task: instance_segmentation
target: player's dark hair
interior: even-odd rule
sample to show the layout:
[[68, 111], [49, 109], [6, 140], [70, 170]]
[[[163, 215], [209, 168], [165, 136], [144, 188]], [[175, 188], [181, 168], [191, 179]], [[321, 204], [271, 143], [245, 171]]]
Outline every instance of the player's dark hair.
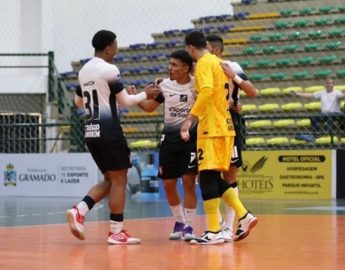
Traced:
[[188, 45], [186, 46], [191, 45], [197, 48], [198, 49], [202, 49], [206, 48], [207, 45], [205, 36], [202, 32], [198, 31], [194, 31], [190, 33], [185, 37], [185, 44]]
[[171, 53], [170, 58], [178, 59], [179, 60], [183, 63], [187, 65], [188, 65], [189, 69], [189, 73], [193, 68], [193, 60], [189, 54], [186, 50], [176, 50]]
[[110, 31], [106, 30], [100, 30], [94, 35], [92, 41], [92, 45], [95, 49], [95, 51], [102, 51], [108, 46], [112, 44], [116, 38], [116, 34]]
[[222, 37], [221, 37], [217, 35], [208, 35], [207, 37], [206, 35], [206, 40], [210, 43], [212, 47], [216, 47], [220, 49], [222, 53], [224, 46]]

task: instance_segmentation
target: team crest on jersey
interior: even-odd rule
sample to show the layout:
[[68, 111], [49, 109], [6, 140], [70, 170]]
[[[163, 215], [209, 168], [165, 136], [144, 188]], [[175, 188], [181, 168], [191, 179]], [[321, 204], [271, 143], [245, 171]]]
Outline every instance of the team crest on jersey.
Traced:
[[121, 75], [119, 74], [117, 74], [116, 80], [119, 82], [121, 82]]
[[184, 94], [182, 95], [180, 95], [180, 102], [188, 102], [188, 95]]

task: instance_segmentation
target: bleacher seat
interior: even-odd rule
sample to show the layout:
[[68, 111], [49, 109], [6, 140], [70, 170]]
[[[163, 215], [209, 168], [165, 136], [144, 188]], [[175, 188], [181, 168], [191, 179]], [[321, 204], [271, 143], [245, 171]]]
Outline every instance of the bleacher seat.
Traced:
[[267, 76], [263, 74], [255, 73], [249, 76], [251, 78], [248, 78], [252, 81], [260, 81], [266, 78]]
[[284, 128], [291, 127], [295, 126], [295, 120], [291, 119], [280, 119], [282, 120], [277, 120], [273, 121], [272, 125], [275, 127], [280, 128]]
[[288, 94], [293, 91], [296, 92], [300, 92], [304, 89], [302, 87], [298, 86], [290, 86], [292, 87], [288, 87], [281, 90], [282, 93], [284, 94]]
[[276, 72], [278, 73], [274, 73], [270, 75], [271, 80], [282, 80], [286, 79], [288, 75], [286, 74], [288, 73], [282, 72]]
[[[315, 139], [315, 143], [318, 144], [331, 144], [332, 142], [332, 137], [328, 136], [323, 136], [325, 137], [320, 137]], [[333, 143], [335, 143], [339, 142], [338, 138], [337, 137], [333, 137]]]
[[297, 102], [293, 102], [291, 103], [283, 104], [281, 105], [281, 109], [284, 111], [291, 111], [302, 110], [304, 108], [302, 103]]
[[258, 110], [262, 112], [268, 112], [280, 110], [280, 107], [278, 103], [269, 103], [267, 104], [263, 104], [258, 106]]
[[325, 17], [318, 19], [317, 18], [314, 22], [315, 26], [324, 26], [330, 23], [331, 21], [331, 19], [329, 18], [323, 18]]
[[319, 12], [323, 14], [327, 14], [332, 12], [331, 11], [335, 8], [332, 6], [323, 6], [319, 8]]
[[287, 37], [289, 40], [297, 40], [303, 38], [305, 36], [302, 32], [298, 31], [294, 31], [296, 32], [290, 33], [288, 34]]
[[326, 88], [322, 85], [315, 85], [317, 86], [313, 86], [305, 87], [304, 90], [305, 92], [312, 93], [323, 90]]
[[292, 75], [294, 79], [298, 79], [299, 80], [307, 78], [310, 74], [308, 71], [305, 70], [303, 71], [294, 72]]
[[245, 113], [249, 112], [253, 112], [257, 111], [257, 105], [255, 104], [243, 104], [242, 107], [242, 112]]
[[317, 39], [319, 38], [323, 35], [323, 31], [321, 30], [312, 30], [314, 31], [310, 31], [308, 34], [308, 38], [309, 37], [313, 39]]
[[345, 69], [341, 69], [343, 70], [338, 70], [336, 73], [337, 77], [341, 78], [345, 78]]
[[277, 51], [278, 51], [279, 48], [276, 46], [266, 46], [268, 47], [264, 47], [262, 51], [263, 51], [264, 54], [273, 54]]
[[338, 49], [342, 44], [342, 42], [340, 41], [335, 41], [333, 42], [334, 41], [330, 42], [326, 44], [325, 43], [325, 47], [324, 45], [325, 49], [330, 51]]
[[253, 137], [251, 138], [246, 138], [245, 141], [245, 145], [249, 145], [251, 146], [258, 145], [262, 145], [266, 144], [265, 138], [261, 137]]
[[262, 129], [265, 128], [269, 128], [273, 125], [272, 124], [271, 120], [258, 120], [254, 121], [248, 122], [248, 126], [251, 128], [258, 128]]
[[336, 85], [335, 84], [334, 89], [341, 91], [345, 91], [345, 85]]
[[278, 145], [289, 144], [289, 138], [285, 137], [272, 137], [274, 138], [266, 139], [266, 143], [269, 145]]
[[296, 120], [296, 125], [299, 127], [310, 127], [311, 125], [311, 120], [308, 118], [304, 118], [306, 119], [302, 119]]
[[298, 140], [294, 138], [291, 138], [290, 140], [290, 144], [297, 145], [304, 144], [307, 142], [304, 140]]
[[326, 69], [324, 70], [315, 71], [313, 74], [313, 76], [316, 78], [322, 78], [324, 79], [331, 75], [333, 73], [332, 70], [328, 69]]
[[307, 110], [313, 110], [311, 111], [318, 110], [318, 112], [321, 108], [321, 103], [319, 102], [312, 102], [304, 104], [304, 108]]
[[276, 60], [276, 65], [279, 66], [289, 66], [293, 64], [295, 60], [291, 58], [284, 58]]
[[304, 50], [307, 52], [312, 52], [316, 51], [321, 48], [321, 44], [319, 43], [309, 43], [304, 46]]
[[315, 62], [315, 58], [311, 56], [307, 56], [297, 60], [297, 63], [302, 66], [310, 65], [311, 64]]
[[258, 67], [267, 67], [273, 64], [273, 61], [270, 59], [261, 59], [257, 61], [256, 64]]
[[287, 45], [282, 47], [282, 51], [288, 53], [293, 53], [297, 51], [300, 47], [298, 45], [292, 44], [291, 45]]
[[271, 87], [273, 88], [269, 88], [261, 89], [259, 92], [259, 94], [263, 96], [272, 95], [276, 95], [281, 94], [281, 92], [280, 88], [276, 87]]
[[325, 55], [327, 56], [323, 56], [319, 58], [319, 63], [324, 65], [328, 65], [333, 63], [337, 58], [337, 56], [333, 55]]
[[270, 35], [268, 35], [268, 39], [271, 41], [277, 41], [282, 39], [283, 35], [282, 33], [274, 33]]
[[331, 29], [333, 30], [329, 30], [328, 34], [330, 38], [337, 37], [341, 37], [343, 34], [344, 33], [344, 29]]

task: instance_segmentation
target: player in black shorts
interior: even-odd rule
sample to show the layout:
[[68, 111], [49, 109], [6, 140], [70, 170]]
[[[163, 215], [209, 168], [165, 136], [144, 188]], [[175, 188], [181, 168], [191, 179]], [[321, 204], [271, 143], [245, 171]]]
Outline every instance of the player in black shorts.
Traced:
[[116, 36], [112, 31], [102, 30], [96, 33], [91, 41], [95, 51], [94, 57], [86, 63], [80, 71], [78, 77], [80, 85], [76, 92], [75, 99], [75, 103], [78, 108], [84, 108], [85, 112], [85, 141], [90, 152], [96, 164], [104, 176], [104, 180], [92, 187], [88, 193], [79, 204], [66, 211], [66, 215], [71, 231], [78, 239], [85, 240], [84, 227], [83, 223], [86, 213], [90, 211], [94, 205], [109, 194], [110, 222], [110, 230], [107, 241], [110, 244], [135, 244], [140, 242], [140, 239], [130, 236], [123, 228], [123, 215], [125, 200], [125, 194], [127, 179], [127, 170], [131, 167], [130, 158], [130, 152], [119, 121], [117, 103], [124, 106], [134, 105], [146, 99], [155, 98], [159, 92], [159, 89], [153, 86], [148, 86], [142, 93], [135, 95], [128, 95], [121, 81], [120, 74], [118, 68], [112, 63], [117, 50], [117, 45]]
[[[240, 93], [240, 88], [250, 97], [255, 97], [257, 94], [257, 90], [253, 84], [248, 79], [241, 66], [237, 62], [229, 61], [224, 61], [223, 68], [226, 74], [230, 78], [234, 78], [230, 91], [232, 100], [230, 108], [230, 111], [236, 133], [234, 145], [232, 153], [230, 169], [222, 174], [224, 178], [234, 189], [238, 194], [237, 181], [237, 168], [242, 167], [242, 156], [241, 152], [242, 148], [242, 136], [241, 117], [240, 113], [241, 109], [241, 105], [239, 101]], [[222, 224], [223, 234], [225, 241], [233, 241], [233, 225], [235, 217], [235, 213], [233, 209], [225, 206], [225, 213], [223, 213]], [[210, 35], [206, 37], [208, 48], [210, 52], [221, 58], [224, 46], [223, 44], [223, 40], [220, 36], [214, 35]]]
[[[196, 210], [197, 202], [195, 186], [197, 172], [196, 151], [196, 123], [191, 131], [191, 140], [187, 142], [183, 141], [180, 137], [180, 128], [195, 101], [195, 97], [194, 79], [190, 74], [193, 67], [193, 62], [187, 51], [183, 50], [172, 51], [169, 62], [169, 79], [159, 79], [157, 82], [161, 91], [157, 98], [153, 100], [142, 101], [139, 105], [144, 111], [151, 112], [157, 109], [160, 104], [164, 103], [164, 127], [161, 136], [159, 151], [159, 177], [163, 179], [163, 184], [168, 202], [175, 219], [175, 224], [172, 232], [168, 237], [172, 240], [183, 239], [188, 241], [195, 237], [192, 225]], [[184, 204], [182, 208], [180, 197], [177, 188], [177, 180], [182, 176], [182, 181], [184, 193]]]

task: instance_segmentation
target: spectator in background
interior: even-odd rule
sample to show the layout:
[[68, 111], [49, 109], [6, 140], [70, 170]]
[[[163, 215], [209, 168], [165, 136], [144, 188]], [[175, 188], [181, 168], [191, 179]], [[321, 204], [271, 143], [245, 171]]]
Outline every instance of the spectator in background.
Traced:
[[320, 124], [324, 124], [326, 129], [327, 133], [331, 135], [335, 133], [335, 121], [342, 125], [344, 121], [344, 115], [341, 110], [340, 105], [340, 100], [344, 98], [345, 94], [340, 91], [334, 89], [334, 78], [327, 78], [325, 85], [325, 89], [314, 93], [306, 93], [292, 92], [294, 95], [307, 98], [311, 98], [320, 100], [321, 104], [321, 113], [325, 115], [316, 116], [311, 118], [312, 127], [317, 137], [322, 129]]

